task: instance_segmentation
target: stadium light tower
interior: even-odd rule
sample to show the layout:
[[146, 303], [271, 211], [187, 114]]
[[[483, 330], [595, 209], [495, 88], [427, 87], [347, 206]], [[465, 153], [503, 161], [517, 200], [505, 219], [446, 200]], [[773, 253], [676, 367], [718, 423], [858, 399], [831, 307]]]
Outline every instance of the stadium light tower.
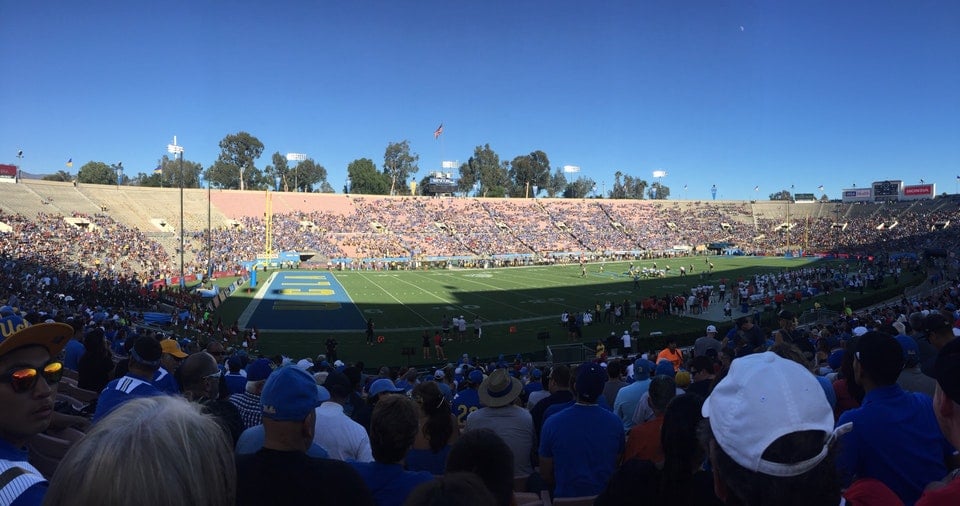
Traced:
[[179, 172], [180, 202], [180, 285], [181, 291], [185, 289], [184, 266], [184, 251], [185, 247], [184, 240], [184, 212], [183, 157], [184, 148], [177, 144], [176, 136], [174, 136], [173, 143], [167, 146], [167, 151], [175, 156], [179, 155]]
[[295, 167], [295, 191], [299, 191], [298, 180], [298, 170], [299, 164], [307, 159], [307, 155], [302, 153], [287, 153], [286, 158], [288, 162], [297, 162], [297, 165]]
[[663, 170], [656, 170], [652, 172], [653, 178], [657, 179], [657, 187], [654, 195], [656, 199], [662, 191], [662, 179], [667, 176], [667, 172]]

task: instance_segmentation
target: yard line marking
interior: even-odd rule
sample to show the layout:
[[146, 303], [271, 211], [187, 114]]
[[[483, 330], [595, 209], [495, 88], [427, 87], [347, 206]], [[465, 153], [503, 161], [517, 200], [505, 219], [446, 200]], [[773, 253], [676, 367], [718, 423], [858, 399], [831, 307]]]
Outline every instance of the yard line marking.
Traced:
[[[412, 309], [406, 304], [396, 297], [391, 293], [375, 282], [367, 278], [368, 277], [361, 274], [360, 276], [366, 281], [368, 281], [390, 297], [402, 306], [406, 308], [411, 312], [415, 314], [423, 320], [428, 323], [432, 323], [430, 320], [418, 312]], [[348, 295], [349, 298], [349, 292]]]

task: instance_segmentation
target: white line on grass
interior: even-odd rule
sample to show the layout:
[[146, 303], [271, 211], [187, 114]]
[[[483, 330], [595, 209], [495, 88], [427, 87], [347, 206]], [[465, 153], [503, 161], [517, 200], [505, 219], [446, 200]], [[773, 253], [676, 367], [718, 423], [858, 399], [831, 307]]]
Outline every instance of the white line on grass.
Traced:
[[360, 275], [364, 280], [369, 282], [375, 286], [394, 300], [402, 306], [409, 310], [411, 312], [415, 314], [426, 322], [432, 324], [433, 322], [401, 301], [391, 293], [375, 282], [363, 275], [361, 273]]
[[278, 272], [274, 272], [261, 286], [240, 316], [237, 324], [239, 328], [246, 328], [249, 321], [252, 317], [266, 293], [269, 286], [277, 276]]

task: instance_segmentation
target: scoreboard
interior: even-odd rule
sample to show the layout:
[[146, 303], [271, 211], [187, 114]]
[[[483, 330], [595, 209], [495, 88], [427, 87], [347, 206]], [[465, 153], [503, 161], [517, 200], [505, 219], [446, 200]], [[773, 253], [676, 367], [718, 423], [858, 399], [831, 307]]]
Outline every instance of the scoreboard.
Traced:
[[458, 189], [458, 185], [456, 180], [452, 178], [452, 174], [435, 172], [430, 174], [425, 188], [424, 189], [426, 193], [435, 195], [448, 194], [454, 194]]
[[877, 201], [894, 201], [898, 200], [901, 193], [903, 184], [901, 180], [874, 181], [872, 185], [874, 200]]

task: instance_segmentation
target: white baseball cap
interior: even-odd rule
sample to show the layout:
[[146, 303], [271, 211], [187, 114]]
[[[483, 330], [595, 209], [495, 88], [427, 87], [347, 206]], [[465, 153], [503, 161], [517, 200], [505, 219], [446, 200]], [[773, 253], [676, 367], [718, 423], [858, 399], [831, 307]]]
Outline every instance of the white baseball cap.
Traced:
[[[749, 470], [772, 476], [785, 477], [801, 475], [814, 468], [827, 456], [834, 431], [834, 416], [823, 390], [813, 374], [798, 363], [780, 357], [771, 351], [738, 358], [731, 363], [729, 373], [715, 388], [702, 406], [702, 415], [709, 419], [714, 438], [723, 450], [738, 464]], [[822, 431], [824, 435], [824, 446], [816, 456], [797, 463], [778, 463], [763, 459], [763, 454], [772, 443], [783, 436], [800, 431]]]
[[857, 326], [859, 327], [855, 327], [852, 331], [853, 336], [859, 337], [862, 336], [868, 332], [868, 329], [864, 326]]
[[708, 327], [707, 325], [706, 332], [709, 333], [715, 333], [717, 332], [717, 328], [713, 325], [709, 325]]

